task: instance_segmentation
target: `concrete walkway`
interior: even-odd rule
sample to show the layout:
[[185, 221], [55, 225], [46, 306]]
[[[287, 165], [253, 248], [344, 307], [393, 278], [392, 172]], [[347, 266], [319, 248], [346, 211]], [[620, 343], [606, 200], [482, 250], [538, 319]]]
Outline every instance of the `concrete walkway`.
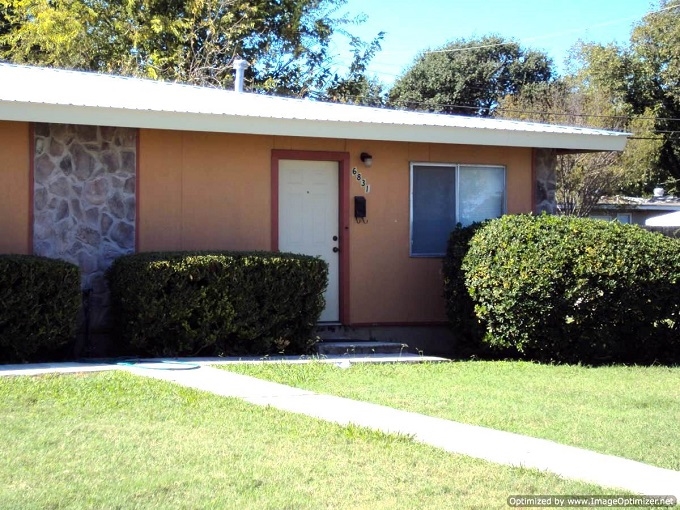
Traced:
[[[195, 365], [177, 366], [186, 370], [154, 370], [153, 366], [135, 365], [124, 366], [100, 365], [100, 369], [123, 369], [137, 375], [163, 380], [227, 397], [236, 397], [257, 405], [268, 406], [314, 417], [343, 425], [354, 424], [389, 433], [410, 435], [414, 440], [449, 451], [502, 464], [548, 471], [566, 478], [585, 481], [614, 489], [621, 489], [647, 495], [672, 495], [680, 500], [680, 472], [656, 467], [623, 458], [598, 453], [549, 441], [412, 413], [374, 404], [320, 394], [225, 371], [206, 365], [218, 360], [191, 360]], [[0, 370], [0, 375], [11, 375], [39, 373], [43, 370], [56, 371], [82, 371], [74, 363], [66, 366], [38, 367]], [[349, 360], [345, 357], [323, 361], [347, 365]], [[96, 370], [95, 366], [87, 366], [88, 370]], [[225, 364], [234, 361], [219, 360]]]

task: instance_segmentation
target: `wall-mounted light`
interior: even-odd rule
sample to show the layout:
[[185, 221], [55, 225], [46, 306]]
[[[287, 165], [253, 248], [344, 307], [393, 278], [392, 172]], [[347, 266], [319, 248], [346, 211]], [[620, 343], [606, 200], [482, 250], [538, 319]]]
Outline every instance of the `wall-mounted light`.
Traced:
[[373, 162], [373, 157], [369, 153], [363, 152], [360, 154], [360, 158], [363, 163], [367, 168], [372, 166]]

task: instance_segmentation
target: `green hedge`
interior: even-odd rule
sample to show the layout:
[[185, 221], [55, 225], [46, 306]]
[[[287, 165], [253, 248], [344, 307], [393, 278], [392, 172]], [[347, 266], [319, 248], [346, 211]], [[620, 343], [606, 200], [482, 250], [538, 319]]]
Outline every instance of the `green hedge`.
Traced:
[[444, 281], [444, 297], [446, 301], [446, 309], [448, 321], [455, 335], [455, 351], [459, 357], [465, 358], [474, 357], [491, 357], [489, 345], [483, 342], [486, 329], [485, 324], [475, 315], [474, 304], [465, 285], [465, 274], [462, 269], [463, 260], [468, 251], [470, 242], [475, 233], [482, 227], [485, 223], [475, 223], [464, 228], [459, 224], [450, 234], [447, 246], [447, 252], [443, 261], [442, 270]]
[[113, 317], [122, 351], [131, 354], [163, 356], [196, 355], [262, 355], [276, 353], [307, 353], [314, 344], [314, 328], [325, 305], [323, 294], [327, 284], [327, 263], [317, 258], [286, 253], [244, 252], [159, 252], [129, 255], [118, 258], [107, 272], [111, 292]]
[[80, 274], [77, 266], [63, 261], [29, 255], [0, 255], [0, 362], [45, 361], [54, 355], [57, 350], [75, 339], [79, 308], [81, 304], [80, 283]]
[[491, 345], [514, 348], [532, 359], [587, 363], [675, 361], [679, 358], [680, 306], [680, 245], [678, 241], [645, 231], [637, 226], [572, 217], [518, 215], [504, 217], [489, 223], [475, 234], [463, 263], [468, 291], [474, 302], [476, 314], [488, 327], [487, 340]]

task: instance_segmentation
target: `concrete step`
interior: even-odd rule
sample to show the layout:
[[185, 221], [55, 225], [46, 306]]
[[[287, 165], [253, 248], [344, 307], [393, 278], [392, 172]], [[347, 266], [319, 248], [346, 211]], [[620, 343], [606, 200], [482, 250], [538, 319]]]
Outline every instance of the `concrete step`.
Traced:
[[386, 354], [397, 354], [409, 352], [405, 344], [393, 342], [367, 341], [363, 341], [343, 339], [337, 340], [325, 340], [317, 344], [317, 353], [320, 355], [346, 355], [350, 356], [355, 355]]

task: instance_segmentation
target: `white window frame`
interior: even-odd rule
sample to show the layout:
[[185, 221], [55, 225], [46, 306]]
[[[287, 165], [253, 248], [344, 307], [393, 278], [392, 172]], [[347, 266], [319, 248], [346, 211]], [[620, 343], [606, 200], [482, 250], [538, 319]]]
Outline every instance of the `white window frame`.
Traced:
[[414, 222], [414, 169], [419, 166], [438, 167], [442, 167], [449, 168], [455, 172], [455, 194], [454, 213], [458, 224], [460, 216], [460, 167], [475, 168], [483, 168], [502, 169], [503, 173], [501, 215], [506, 214], [507, 208], [507, 167], [504, 165], [486, 165], [466, 163], [443, 163], [421, 162], [410, 162], [410, 169], [409, 211], [409, 256], [415, 258], [440, 258], [445, 256], [445, 253], [413, 253], [413, 246]]

